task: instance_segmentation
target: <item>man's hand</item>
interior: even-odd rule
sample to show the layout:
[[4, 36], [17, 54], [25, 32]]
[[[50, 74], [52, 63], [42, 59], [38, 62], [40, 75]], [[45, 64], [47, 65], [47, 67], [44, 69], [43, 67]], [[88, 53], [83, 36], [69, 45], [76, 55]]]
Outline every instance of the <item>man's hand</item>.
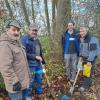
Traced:
[[43, 69], [43, 73], [46, 73], [46, 71], [44, 67]]
[[87, 65], [92, 65], [91, 62], [87, 62]]
[[40, 56], [36, 56], [36, 60], [38, 60], [42, 62], [42, 57]]
[[20, 82], [18, 82], [14, 84], [13, 87], [13, 91], [20, 91], [22, 87]]
[[79, 57], [79, 59], [83, 64], [83, 58], [81, 57]]

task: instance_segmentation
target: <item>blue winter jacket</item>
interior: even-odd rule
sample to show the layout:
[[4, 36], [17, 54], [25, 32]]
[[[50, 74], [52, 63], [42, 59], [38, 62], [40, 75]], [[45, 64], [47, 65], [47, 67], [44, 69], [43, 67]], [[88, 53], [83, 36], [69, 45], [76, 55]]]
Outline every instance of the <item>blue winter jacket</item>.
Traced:
[[[66, 54], [68, 53], [69, 41], [70, 36], [69, 35], [67, 31], [62, 35], [62, 43], [63, 49], [63, 53]], [[77, 54], [79, 53], [79, 45], [78, 40], [77, 36], [78, 38], [76, 31], [73, 32], [73, 36], [75, 39], [75, 43]]]
[[37, 53], [36, 55], [37, 50], [36, 52], [36, 46], [39, 46], [40, 48], [40, 52], [39, 50], [40, 54], [41, 55], [37, 55], [40, 56], [41, 56], [43, 60], [42, 64], [43, 63], [44, 65], [45, 62], [43, 58], [42, 53], [41, 45], [38, 39], [34, 39], [29, 36], [31, 35], [24, 35], [26, 36], [22, 36], [21, 41], [23, 45], [25, 48], [28, 62], [30, 68], [32, 66], [37, 66], [41, 63], [37, 60], [36, 59]]

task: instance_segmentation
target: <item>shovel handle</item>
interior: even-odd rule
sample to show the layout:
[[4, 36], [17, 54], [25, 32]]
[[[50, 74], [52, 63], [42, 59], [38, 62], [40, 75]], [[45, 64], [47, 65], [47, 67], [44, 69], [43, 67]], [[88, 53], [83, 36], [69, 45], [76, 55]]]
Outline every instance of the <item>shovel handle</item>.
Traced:
[[[47, 84], [50, 89], [50, 83], [48, 77], [46, 73], [46, 72], [45, 70], [44, 75], [45, 76], [47, 83]], [[43, 69], [45, 69], [45, 66], [41, 63]]]
[[75, 85], [77, 80], [80, 70], [80, 68], [79, 68], [76, 75], [75, 80], [73, 84], [73, 88]]
[[80, 70], [79, 68], [78, 71], [74, 81], [73, 85], [70, 89], [69, 91], [71, 94], [72, 96], [74, 89], [74, 87], [76, 83]]

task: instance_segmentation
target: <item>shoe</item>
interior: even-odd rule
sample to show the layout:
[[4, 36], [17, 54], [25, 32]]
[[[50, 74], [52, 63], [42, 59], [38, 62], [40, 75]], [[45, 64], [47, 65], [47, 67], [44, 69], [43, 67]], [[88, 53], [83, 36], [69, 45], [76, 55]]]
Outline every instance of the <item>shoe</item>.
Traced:
[[26, 100], [32, 100], [32, 97], [26, 97]]
[[42, 94], [43, 92], [43, 88], [41, 87], [37, 87], [35, 90], [36, 93], [38, 94]]
[[41, 100], [41, 96], [43, 95], [40, 94], [36, 94], [35, 99], [36, 100]]
[[74, 80], [72, 79], [69, 80], [71, 81], [69, 82], [74, 83]]
[[80, 92], [84, 92], [85, 90], [85, 88], [84, 87], [80, 87], [79, 90]]

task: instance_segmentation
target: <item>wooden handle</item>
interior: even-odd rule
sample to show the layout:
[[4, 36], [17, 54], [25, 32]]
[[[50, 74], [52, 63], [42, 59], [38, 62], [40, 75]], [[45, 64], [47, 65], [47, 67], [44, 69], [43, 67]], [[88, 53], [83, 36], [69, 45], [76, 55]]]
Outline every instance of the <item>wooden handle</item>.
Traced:
[[[45, 70], [44, 75], [45, 76], [47, 83], [47, 84], [50, 89], [50, 83], [48, 77], [46, 73], [46, 72]], [[45, 66], [41, 63], [43, 69], [45, 69]]]

